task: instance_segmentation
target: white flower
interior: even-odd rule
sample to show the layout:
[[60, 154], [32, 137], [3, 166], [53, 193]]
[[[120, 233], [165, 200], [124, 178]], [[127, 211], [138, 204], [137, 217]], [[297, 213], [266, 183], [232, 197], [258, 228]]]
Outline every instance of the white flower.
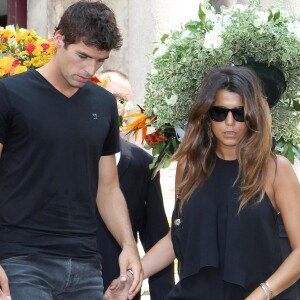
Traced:
[[124, 105], [125, 113], [129, 114], [134, 109], [136, 109], [136, 105], [132, 103], [134, 102], [130, 101], [125, 101]]
[[237, 11], [244, 12], [247, 8], [247, 6], [240, 4], [235, 4], [237, 5], [233, 5], [232, 8], [233, 11]]
[[178, 99], [178, 95], [174, 94], [169, 98], [166, 98], [165, 100], [167, 104], [172, 106], [176, 103]]
[[157, 50], [156, 51], [154, 55], [156, 57], [154, 58], [159, 57], [165, 54], [168, 48], [165, 44], [161, 44]]
[[177, 126], [175, 128], [176, 136], [179, 142], [181, 142], [185, 134], [185, 132], [181, 127]]
[[255, 10], [255, 13], [258, 17], [262, 23], [263, 24], [267, 23], [268, 22], [269, 14], [269, 13], [265, 11], [261, 11], [257, 10], [256, 12]]
[[154, 76], [158, 74], [158, 70], [154, 68], [153, 68], [150, 73], [152, 73], [150, 74]]
[[207, 32], [205, 36], [203, 47], [206, 48], [211, 49], [216, 49], [221, 47], [223, 43], [223, 39], [222, 38], [217, 32], [213, 31], [209, 32]]
[[9, 47], [17, 47], [17, 39], [13, 37], [11, 38], [9, 38], [8, 43]]
[[16, 33], [14, 25], [8, 25], [4, 28], [7, 29], [8, 29], [14, 32], [15, 33]]
[[213, 11], [208, 10], [204, 13], [206, 13], [206, 21], [216, 22], [217, 20], [217, 15], [212, 12]]
[[226, 27], [230, 24], [229, 23], [228, 21], [226, 24], [223, 23], [223, 19], [222, 21], [219, 17], [219, 19], [217, 19], [214, 25], [214, 27], [212, 31], [214, 32], [218, 32], [220, 36], [221, 32], [222, 33], [226, 31]]
[[232, 21], [231, 20], [231, 16], [227, 14], [225, 14], [222, 16], [221, 23], [224, 28], [224, 30], [231, 25]]
[[300, 40], [300, 21], [295, 21], [292, 23], [288, 23], [287, 27], [289, 32], [293, 34]]
[[262, 26], [263, 22], [260, 18], [256, 18], [255, 20], [254, 18], [253, 25], [255, 28], [260, 28]]
[[184, 30], [181, 34], [181, 36], [183, 39], [188, 37], [189, 36], [191, 32], [188, 30]]
[[[18, 29], [21, 31], [19, 32], [23, 34], [27, 32], [27, 29], [23, 28]], [[36, 33], [33, 29], [29, 30], [36, 34]]]

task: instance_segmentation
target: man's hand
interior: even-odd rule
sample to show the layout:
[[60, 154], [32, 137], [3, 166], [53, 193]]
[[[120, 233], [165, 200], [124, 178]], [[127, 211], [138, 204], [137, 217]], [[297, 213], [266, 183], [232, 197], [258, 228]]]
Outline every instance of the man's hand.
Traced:
[[9, 288], [8, 281], [8, 279], [5, 272], [1, 266], [0, 267], [0, 300], [11, 300]]
[[128, 245], [124, 246], [119, 258], [120, 274], [120, 284], [125, 282], [127, 287], [129, 281], [131, 284], [130, 288], [128, 292], [128, 299], [132, 299], [138, 292], [141, 288], [143, 280], [143, 271], [141, 263], [136, 244], [132, 245]]

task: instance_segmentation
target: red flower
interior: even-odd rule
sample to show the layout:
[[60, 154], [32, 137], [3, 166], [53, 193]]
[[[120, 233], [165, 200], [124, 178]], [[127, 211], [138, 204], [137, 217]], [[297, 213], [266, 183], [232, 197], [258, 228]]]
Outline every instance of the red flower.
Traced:
[[43, 49], [45, 51], [50, 48], [50, 45], [46, 43], [42, 43], [41, 46]]
[[97, 84], [98, 83], [101, 81], [95, 76], [91, 78], [91, 81]]
[[14, 60], [13, 64], [12, 65], [13, 69], [14, 68], [19, 65], [21, 65], [21, 62], [18, 60]]
[[25, 50], [26, 50], [31, 54], [35, 49], [35, 45], [31, 44], [29, 44], [25, 46]]
[[145, 140], [148, 145], [152, 147], [160, 143], [168, 140], [164, 135], [157, 131], [154, 131], [156, 132], [146, 135]]
[[8, 37], [4, 35], [3, 35], [1, 39], [2, 39], [2, 42], [7, 42], [8, 41]]

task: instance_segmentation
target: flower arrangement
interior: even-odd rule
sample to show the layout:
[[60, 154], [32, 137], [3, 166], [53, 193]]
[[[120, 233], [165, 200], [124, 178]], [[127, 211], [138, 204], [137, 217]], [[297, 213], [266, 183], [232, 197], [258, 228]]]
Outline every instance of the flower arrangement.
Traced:
[[51, 58], [56, 49], [54, 44], [51, 39], [44, 39], [38, 36], [35, 31], [21, 28], [17, 26], [9, 25], [4, 28], [0, 26], [0, 78], [6, 77], [26, 71], [32, 68], [37, 68], [47, 63]]
[[156, 131], [145, 138], [151, 142], [149, 146], [155, 158], [153, 166], [156, 170], [168, 166], [171, 156], [177, 148], [182, 138], [187, 121], [188, 112], [198, 89], [205, 74], [215, 67], [223, 65], [242, 65], [253, 61], [278, 68], [283, 73], [286, 83], [286, 89], [279, 102], [272, 110], [273, 122], [273, 134], [276, 141], [276, 151], [286, 156], [293, 162], [294, 157], [300, 158], [299, 149], [300, 145], [299, 118], [300, 105], [299, 101], [300, 95], [300, 22], [290, 16], [288, 12], [274, 7], [264, 11], [257, 1], [253, 0], [246, 6], [239, 4], [228, 8], [222, 6], [221, 13], [217, 13], [207, 0], [200, 2], [198, 14], [200, 20], [190, 21], [180, 30], [163, 35], [160, 42], [156, 46], [150, 58], [153, 65], [153, 71], [147, 75], [145, 108], [148, 116], [157, 116], [152, 124]]

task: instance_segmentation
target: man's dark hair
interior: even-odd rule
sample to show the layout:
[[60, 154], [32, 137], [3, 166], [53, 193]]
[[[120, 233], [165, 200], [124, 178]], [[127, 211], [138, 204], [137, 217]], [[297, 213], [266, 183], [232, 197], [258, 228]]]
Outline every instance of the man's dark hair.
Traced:
[[93, 46], [100, 50], [104, 50], [109, 51], [113, 49], [119, 49], [122, 44], [122, 39], [116, 20], [114, 13], [111, 9], [104, 4], [97, 1], [95, 2], [79, 1], [67, 8], [62, 17], [58, 25], [55, 29], [55, 32], [58, 31], [64, 36], [64, 47], [69, 47], [67, 46], [81, 41], [87, 45]]

